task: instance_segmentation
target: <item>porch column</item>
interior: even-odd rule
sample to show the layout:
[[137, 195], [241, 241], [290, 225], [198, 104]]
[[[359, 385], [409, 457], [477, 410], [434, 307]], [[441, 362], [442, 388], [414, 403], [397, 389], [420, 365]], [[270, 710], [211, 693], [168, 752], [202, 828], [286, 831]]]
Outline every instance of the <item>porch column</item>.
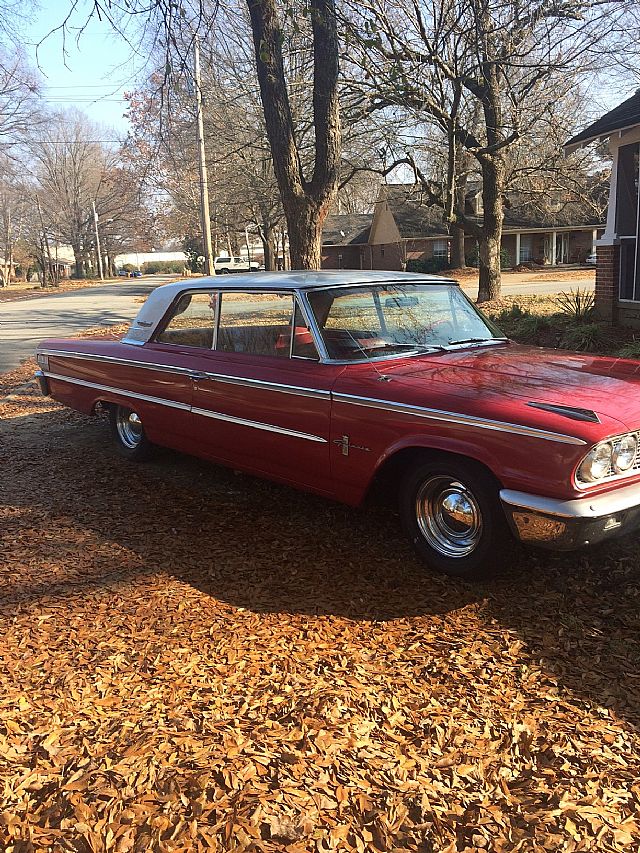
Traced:
[[515, 255], [515, 266], [518, 266], [520, 264], [521, 246], [521, 237], [520, 232], [516, 232], [515, 238], [516, 242]]
[[593, 229], [592, 234], [592, 253], [596, 253], [597, 237], [597, 229]]
[[557, 262], [556, 260], [557, 242], [557, 232], [552, 230], [551, 251], [551, 265], [555, 266]]

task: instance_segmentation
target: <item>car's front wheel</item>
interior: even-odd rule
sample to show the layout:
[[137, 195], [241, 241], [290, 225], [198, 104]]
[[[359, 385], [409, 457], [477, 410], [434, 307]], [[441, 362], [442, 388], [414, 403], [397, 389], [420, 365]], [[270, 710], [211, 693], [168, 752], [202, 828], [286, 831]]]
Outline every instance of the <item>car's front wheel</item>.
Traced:
[[400, 507], [403, 526], [417, 551], [429, 566], [448, 575], [463, 578], [478, 578], [489, 574], [502, 563], [511, 539], [499, 500], [497, 485], [489, 473], [475, 462], [443, 456], [427, 460], [412, 468], [405, 475], [400, 492]]
[[154, 445], [147, 439], [141, 419], [135, 411], [123, 406], [114, 405], [110, 407], [110, 421], [112, 433], [119, 451], [126, 458], [137, 461], [142, 461], [150, 457], [154, 449]]

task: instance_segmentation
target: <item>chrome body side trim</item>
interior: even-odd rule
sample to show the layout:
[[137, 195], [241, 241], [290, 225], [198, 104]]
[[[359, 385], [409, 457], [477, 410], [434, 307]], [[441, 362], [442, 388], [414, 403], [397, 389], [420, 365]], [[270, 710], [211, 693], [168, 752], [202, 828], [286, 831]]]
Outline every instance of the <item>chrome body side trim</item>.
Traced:
[[193, 379], [197, 372], [199, 378], [205, 378], [224, 383], [253, 387], [301, 396], [326, 398], [330, 398], [330, 391], [283, 384], [248, 378], [238, 377], [206, 371], [195, 371], [191, 368], [185, 368], [149, 362], [138, 361], [110, 356], [96, 355], [68, 351], [40, 350], [42, 354], [53, 356], [64, 356], [85, 360], [128, 365], [145, 369], [149, 369], [189, 376]]
[[74, 351], [41, 349], [39, 352], [49, 356], [76, 358], [81, 360], [94, 361], [116, 364], [123, 364], [141, 368], [152, 369], [165, 372], [186, 375], [192, 372], [192, 368], [186, 368], [149, 362], [103, 355], [83, 353]]
[[47, 378], [82, 386], [105, 392], [112, 393], [132, 399], [136, 399], [186, 411], [190, 411], [191, 405], [187, 404], [143, 394], [127, 391], [117, 388], [87, 381], [85, 380], [53, 373], [48, 371], [44, 373]]
[[130, 399], [140, 400], [189, 412], [198, 415], [237, 424], [243, 426], [320, 443], [328, 443], [328, 440], [322, 437], [265, 423], [245, 419], [210, 410], [193, 407], [191, 405], [149, 395], [131, 392], [109, 386], [102, 385], [71, 377], [45, 372], [42, 376], [52, 379], [82, 386], [126, 397]]
[[270, 424], [245, 419], [209, 410], [195, 407], [191, 409], [192, 413], [198, 415], [256, 429], [294, 437], [320, 443], [328, 443], [327, 439], [323, 437], [275, 426]]
[[299, 396], [329, 399], [331, 395], [331, 391], [320, 389], [313, 389], [300, 386], [294, 386], [241, 377], [235, 377], [224, 374], [211, 373], [207, 372], [205, 375], [207, 379], [225, 384], [237, 385], [258, 388], [262, 390], [270, 390]]
[[537, 428], [441, 410], [378, 399], [340, 393], [332, 393], [333, 401], [405, 414], [429, 420], [440, 421], [541, 439], [574, 445], [587, 445], [586, 441], [576, 437], [552, 432]]

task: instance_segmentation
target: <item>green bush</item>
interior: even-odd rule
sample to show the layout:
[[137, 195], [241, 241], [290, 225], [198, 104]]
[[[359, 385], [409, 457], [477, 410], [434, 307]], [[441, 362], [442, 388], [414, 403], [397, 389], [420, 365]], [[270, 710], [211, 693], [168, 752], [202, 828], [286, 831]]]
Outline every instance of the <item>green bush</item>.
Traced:
[[576, 291], [564, 292], [557, 297], [556, 302], [563, 314], [569, 317], [574, 323], [587, 323], [592, 317], [595, 305], [595, 296], [593, 292], [578, 288]]
[[177, 273], [182, 274], [185, 268], [186, 262], [180, 261], [152, 261], [143, 263], [142, 268], [142, 272], [146, 274], [171, 273]]
[[596, 322], [592, 323], [587, 323], [581, 322], [567, 327], [561, 340], [561, 346], [568, 349], [588, 352], [601, 350], [606, 346], [607, 340], [606, 328], [605, 324]]
[[[477, 246], [469, 253], [465, 257], [465, 262], [468, 267], [479, 268], [479, 254]], [[501, 249], [500, 256], [500, 266], [502, 270], [510, 267], [513, 265], [510, 253], [506, 249]]]
[[533, 314], [518, 303], [514, 303], [511, 307], [491, 316], [492, 320], [511, 338], [517, 341], [526, 343], [536, 341], [541, 332], [546, 331], [552, 326], [550, 317]]
[[619, 356], [623, 358], [640, 359], [640, 340], [633, 340], [624, 345], [618, 352]]
[[411, 259], [407, 261], [406, 272], [423, 273], [437, 273], [449, 268], [449, 264], [447, 260], [443, 258], [430, 258], [426, 259]]
[[127, 272], [132, 272], [138, 268], [134, 265], [129, 263], [122, 265], [122, 270], [123, 270]]

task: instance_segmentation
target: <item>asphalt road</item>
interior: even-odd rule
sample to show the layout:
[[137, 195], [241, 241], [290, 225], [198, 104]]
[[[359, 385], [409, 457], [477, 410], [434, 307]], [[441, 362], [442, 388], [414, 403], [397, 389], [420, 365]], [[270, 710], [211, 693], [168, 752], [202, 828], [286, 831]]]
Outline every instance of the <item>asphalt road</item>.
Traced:
[[0, 373], [14, 369], [25, 359], [33, 355], [37, 345], [43, 338], [71, 336], [88, 328], [111, 325], [130, 321], [140, 309], [140, 303], [135, 301], [160, 284], [175, 279], [175, 276], [153, 276], [140, 281], [126, 281], [43, 297], [0, 303]]
[[[131, 281], [121, 282], [48, 296], [11, 302], [0, 303], [0, 373], [14, 369], [25, 359], [32, 356], [38, 343], [44, 338], [71, 336], [88, 328], [111, 325], [131, 321], [141, 306], [136, 300], [160, 284], [175, 280], [175, 276], [154, 276], [135, 282]], [[562, 280], [503, 285], [502, 291], [504, 295], [557, 293], [575, 286], [571, 281]], [[477, 294], [477, 286], [464, 286], [465, 291], [475, 300]], [[580, 282], [580, 286], [591, 290], [594, 286]]]
[[[533, 282], [522, 281], [515, 284], [503, 283], [501, 289], [501, 296], [508, 297], [519, 295], [544, 295], [555, 294], [565, 291], [574, 290], [578, 288], [591, 291], [595, 288], [593, 281], [563, 279], [565, 280], [552, 280]], [[478, 288], [476, 284], [472, 285], [467, 285], [463, 284], [463, 288], [468, 295], [474, 300], [477, 298]]]

